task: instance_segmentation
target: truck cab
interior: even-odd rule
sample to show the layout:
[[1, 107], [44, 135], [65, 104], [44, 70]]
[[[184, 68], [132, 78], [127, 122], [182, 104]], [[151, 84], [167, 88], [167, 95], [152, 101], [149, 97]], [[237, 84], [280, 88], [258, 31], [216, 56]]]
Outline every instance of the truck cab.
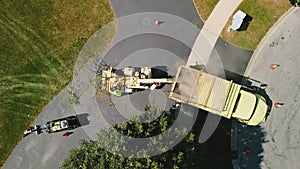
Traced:
[[254, 94], [244, 90], [240, 90], [237, 100], [236, 104], [233, 111], [232, 117], [236, 118], [239, 121], [248, 125], [255, 126], [259, 124], [261, 122], [265, 120], [266, 114], [268, 110], [268, 105], [267, 107], [266, 99], [258, 94]]

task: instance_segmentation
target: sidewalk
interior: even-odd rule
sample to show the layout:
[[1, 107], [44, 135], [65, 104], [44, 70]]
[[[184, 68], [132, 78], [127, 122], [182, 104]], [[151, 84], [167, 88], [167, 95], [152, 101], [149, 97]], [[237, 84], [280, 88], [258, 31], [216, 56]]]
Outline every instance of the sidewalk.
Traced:
[[[193, 45], [192, 51], [187, 61], [187, 65], [193, 65], [202, 64], [206, 65], [218, 39], [222, 31], [230, 17], [243, 0], [220, 0], [205, 23]], [[237, 141], [237, 125], [234, 120], [233, 125], [233, 132], [231, 140], [231, 147], [233, 155], [232, 165], [236, 169], [240, 168], [239, 167]]]
[[205, 23], [201, 31], [196, 40], [192, 49], [193, 51], [191, 53], [187, 62], [187, 65], [204, 64], [205, 66], [209, 59], [211, 53], [225, 25], [232, 14], [242, 1], [243, 0], [220, 0]]

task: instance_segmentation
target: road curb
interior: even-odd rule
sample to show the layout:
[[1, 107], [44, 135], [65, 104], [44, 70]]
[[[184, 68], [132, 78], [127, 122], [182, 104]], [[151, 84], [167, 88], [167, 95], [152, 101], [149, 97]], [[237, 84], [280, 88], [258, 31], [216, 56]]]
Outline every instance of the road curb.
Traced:
[[287, 12], [280, 17], [277, 21], [270, 29], [266, 34], [259, 44], [255, 51], [254, 52], [246, 68], [244, 75], [245, 77], [249, 77], [253, 69], [255, 63], [258, 58], [259, 55], [264, 46], [268, 43], [268, 41], [275, 31], [277, 31], [280, 25], [291, 15], [295, 13], [295, 11], [299, 8], [292, 6]]

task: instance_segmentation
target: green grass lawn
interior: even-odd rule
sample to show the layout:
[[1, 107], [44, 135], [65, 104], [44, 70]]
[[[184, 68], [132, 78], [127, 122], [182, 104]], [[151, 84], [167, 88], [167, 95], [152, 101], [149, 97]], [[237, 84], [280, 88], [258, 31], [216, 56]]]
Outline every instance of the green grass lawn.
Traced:
[[74, 1], [68, 0], [60, 1], [42, 0], [30, 1], [2, 0], [0, 7], [0, 101], [0, 165], [2, 166], [5, 161], [12, 151], [15, 146], [22, 138], [23, 132], [33, 121], [38, 115], [46, 104], [63, 88], [69, 83], [72, 77], [73, 66], [80, 50], [87, 39], [96, 31], [104, 25], [114, 20], [114, 15], [110, 5], [109, 0], [80, 0]]
[[[253, 19], [250, 23], [246, 31], [234, 31], [228, 32], [226, 31], [228, 27], [231, 23], [232, 16], [224, 28], [221, 36], [226, 40], [231, 43], [240, 47], [251, 50], [255, 50], [258, 45], [262, 39], [268, 31], [283, 14], [292, 6], [289, 0], [276, 0], [278, 1], [270, 0], [244, 0], [240, 5], [237, 10], [241, 10], [251, 16]], [[212, 0], [194, 0], [196, 4], [200, 4], [198, 10], [203, 19], [207, 18], [215, 6], [218, 2], [218, 0], [210, 1]], [[206, 10], [201, 9], [205, 8]]]
[[216, 5], [219, 1], [220, 0], [194, 0], [194, 3], [198, 12], [200, 15], [201, 19], [205, 22], [208, 18], [211, 13]]

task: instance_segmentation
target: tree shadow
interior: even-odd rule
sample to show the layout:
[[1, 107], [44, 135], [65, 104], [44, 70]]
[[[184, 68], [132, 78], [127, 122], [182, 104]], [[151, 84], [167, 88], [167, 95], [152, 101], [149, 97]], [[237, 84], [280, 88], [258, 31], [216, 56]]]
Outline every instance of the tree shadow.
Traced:
[[[194, 155], [190, 157], [190, 164], [188, 168], [200, 168], [221, 169], [219, 168], [226, 169], [232, 169], [231, 162], [231, 153], [230, 144], [231, 136], [230, 138], [231, 124], [231, 120], [225, 118], [221, 118], [220, 122], [215, 130], [208, 140], [203, 143], [196, 143]], [[195, 133], [195, 138], [199, 138], [202, 131], [204, 124], [208, 122], [206, 121], [208, 114], [206, 111], [199, 109], [197, 119], [192, 129], [192, 132]], [[210, 124], [205, 124], [208, 125]]]
[[292, 5], [296, 7], [300, 6], [299, 5], [299, 1], [298, 3], [297, 0], [289, 0]]
[[266, 142], [265, 138], [266, 134], [263, 130], [261, 126], [248, 126], [238, 122], [236, 122], [236, 128], [234, 129], [236, 133], [237, 138], [236, 139], [237, 143], [236, 144], [236, 148], [237, 149], [232, 152], [233, 157], [233, 161], [237, 160], [240, 168], [249, 169], [259, 169], [261, 168], [261, 164], [263, 160], [263, 154], [264, 150], [263, 149], [262, 144]]

